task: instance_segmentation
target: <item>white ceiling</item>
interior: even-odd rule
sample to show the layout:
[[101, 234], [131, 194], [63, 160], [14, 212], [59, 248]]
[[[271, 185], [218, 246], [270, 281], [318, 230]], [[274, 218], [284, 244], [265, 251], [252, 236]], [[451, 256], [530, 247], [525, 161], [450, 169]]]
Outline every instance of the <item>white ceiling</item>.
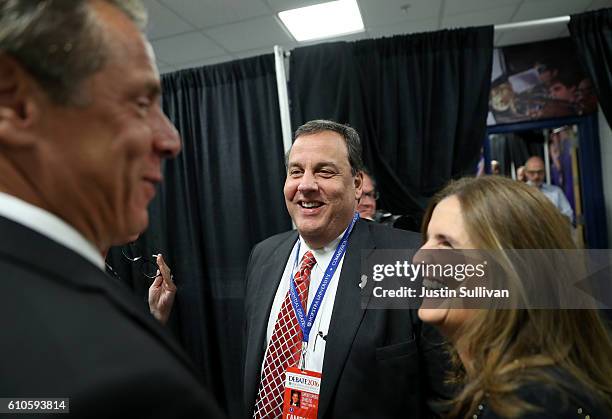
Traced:
[[[322, 0], [144, 0], [149, 10], [149, 35], [156, 53], [159, 67], [162, 73], [238, 59], [272, 52], [274, 44], [289, 49], [308, 44], [298, 44], [283, 27], [276, 14], [281, 11], [322, 2]], [[354, 40], [461, 27], [517, 22], [565, 15], [612, 6], [612, 0], [357, 0], [363, 16], [366, 32], [332, 39], [325, 41]], [[501, 46], [554, 38], [568, 35], [566, 23], [496, 32], [494, 45]]]

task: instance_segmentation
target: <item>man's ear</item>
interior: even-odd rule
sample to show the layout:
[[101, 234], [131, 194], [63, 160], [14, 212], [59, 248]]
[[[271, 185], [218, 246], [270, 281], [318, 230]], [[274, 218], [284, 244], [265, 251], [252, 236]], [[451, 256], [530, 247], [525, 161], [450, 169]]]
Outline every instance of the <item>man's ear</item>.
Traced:
[[6, 144], [16, 142], [12, 145], [18, 145], [17, 142], [22, 142], [23, 136], [20, 141], [17, 134], [22, 130], [31, 126], [38, 116], [40, 93], [40, 89], [35, 81], [18, 61], [4, 53], [0, 53], [0, 142]]
[[361, 198], [362, 194], [363, 178], [363, 172], [359, 171], [355, 176], [354, 178], [354, 182], [356, 194], [355, 197], [358, 202]]

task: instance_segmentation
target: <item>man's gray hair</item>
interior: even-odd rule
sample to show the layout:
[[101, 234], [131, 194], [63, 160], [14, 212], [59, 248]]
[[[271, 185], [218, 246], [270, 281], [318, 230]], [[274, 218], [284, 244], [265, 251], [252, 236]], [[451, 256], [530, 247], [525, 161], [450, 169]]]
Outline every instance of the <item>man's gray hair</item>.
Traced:
[[[0, 54], [6, 53], [18, 61], [38, 82], [52, 101], [58, 104], [76, 104], [79, 100], [79, 90], [83, 81], [102, 67], [109, 54], [109, 49], [104, 40], [104, 31], [95, 17], [89, 0], [0, 0]], [[146, 25], [147, 15], [141, 0], [103, 0], [120, 10], [127, 16], [143, 31]]]
[[[363, 170], [364, 166], [362, 159], [362, 148], [359, 136], [355, 129], [347, 125], [327, 120], [312, 120], [302, 125], [295, 131], [294, 138], [294, 142], [299, 136], [316, 134], [325, 131], [332, 131], [341, 135], [345, 142], [347, 148], [349, 163], [351, 167], [351, 172], [354, 177], [357, 173]], [[288, 152], [285, 159], [287, 164], [289, 154]]]

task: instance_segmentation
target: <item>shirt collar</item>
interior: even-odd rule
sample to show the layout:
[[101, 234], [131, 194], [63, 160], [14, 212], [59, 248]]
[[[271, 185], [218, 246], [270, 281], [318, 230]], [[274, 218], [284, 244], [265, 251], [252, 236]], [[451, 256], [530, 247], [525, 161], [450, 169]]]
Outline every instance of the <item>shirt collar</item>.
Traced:
[[104, 271], [104, 261], [99, 250], [79, 232], [73, 227], [55, 215], [41, 208], [6, 193], [0, 192], [0, 215], [15, 222], [31, 229], [68, 248], [85, 258]]
[[298, 259], [300, 263], [304, 255], [307, 251], [312, 251], [313, 254], [317, 262], [315, 266], [320, 268], [321, 270], [325, 270], [329, 264], [334, 254], [337, 247], [346, 231], [346, 228], [339, 236], [321, 248], [317, 249], [311, 249], [305, 241], [301, 236], [299, 237], [300, 243], [300, 249]]

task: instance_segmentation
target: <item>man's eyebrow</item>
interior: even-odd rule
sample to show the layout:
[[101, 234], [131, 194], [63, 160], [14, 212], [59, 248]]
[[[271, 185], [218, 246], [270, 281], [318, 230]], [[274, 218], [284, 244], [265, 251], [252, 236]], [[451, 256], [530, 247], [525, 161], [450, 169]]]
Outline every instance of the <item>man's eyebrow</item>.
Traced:
[[[316, 163], [314, 167], [314, 170], [320, 170], [320, 169], [325, 167], [329, 167], [333, 168], [337, 170], [338, 169], [338, 165], [334, 162], [330, 161], [325, 161], [317, 163]], [[302, 167], [303, 165], [302, 163], [298, 162], [293, 162], [289, 161], [287, 165], [288, 168], [293, 167]]]
[[160, 96], [161, 94], [161, 87], [159, 83], [150, 81], [152, 82], [147, 82], [145, 86], [145, 90], [147, 91], [147, 95], [151, 96], [152, 97]]
[[330, 166], [336, 168], [339, 166], [334, 162], [332, 161], [322, 161], [324, 162], [320, 162], [315, 165], [316, 168], [320, 168], [326, 166]]

